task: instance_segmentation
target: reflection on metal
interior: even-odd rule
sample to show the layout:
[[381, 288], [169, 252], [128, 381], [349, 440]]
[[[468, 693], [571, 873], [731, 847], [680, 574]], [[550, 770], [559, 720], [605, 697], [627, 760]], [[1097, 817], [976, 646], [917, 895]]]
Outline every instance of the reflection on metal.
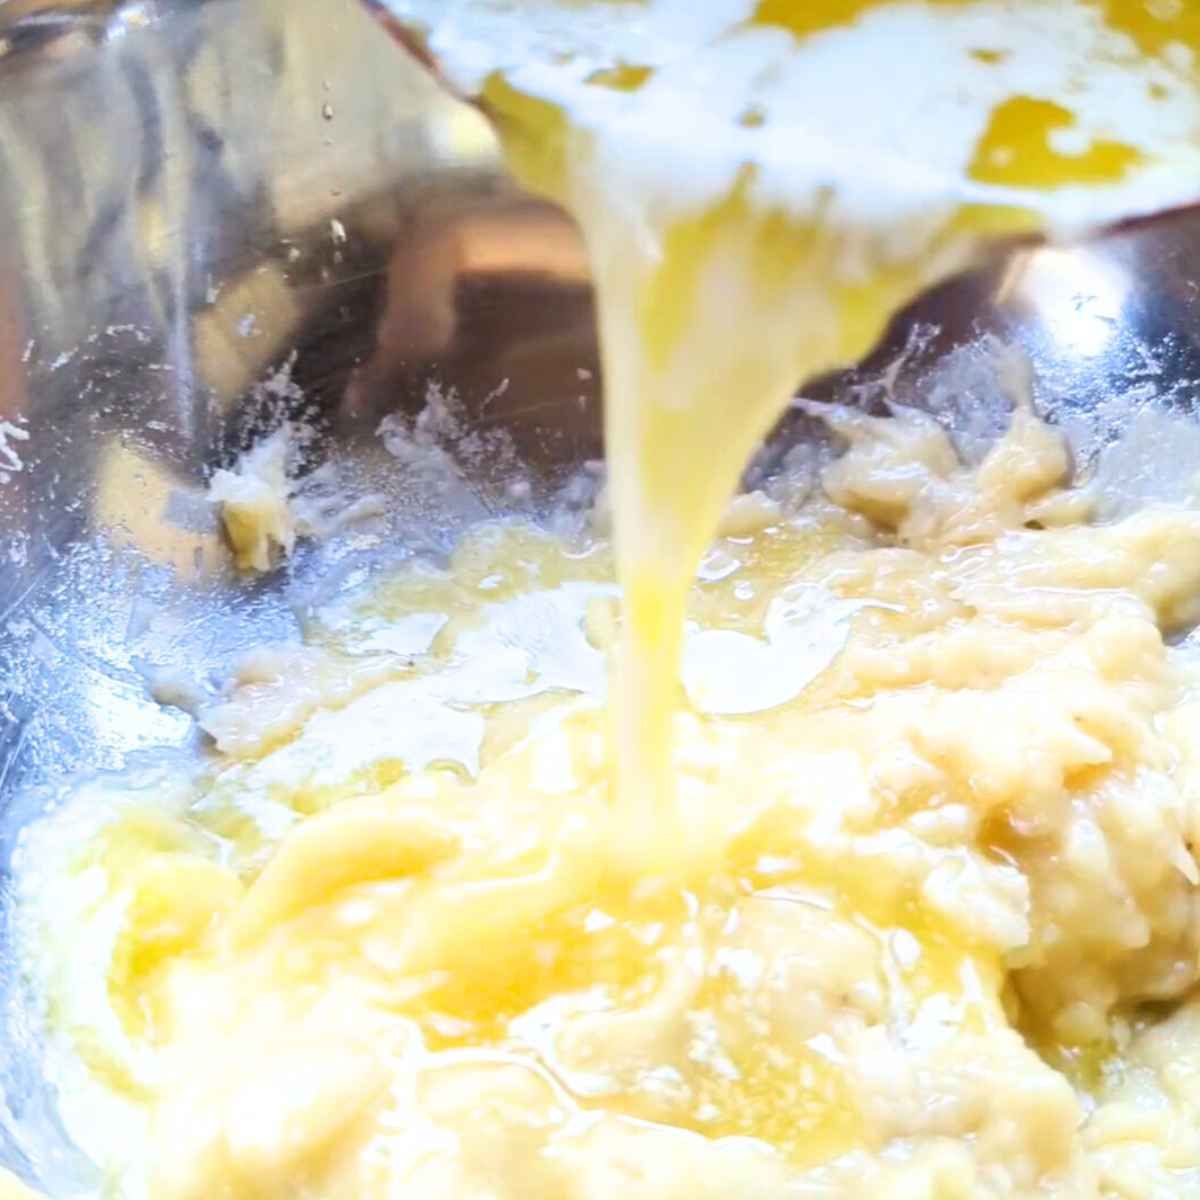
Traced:
[[[308, 451], [388, 493], [394, 510], [375, 544], [394, 554], [437, 549], [464, 523], [496, 510], [493, 500], [415, 490], [374, 436], [382, 415], [419, 406], [431, 380], [456, 390], [480, 427], [506, 429], [546, 480], [599, 452], [597, 354], [585, 257], [571, 221], [505, 182], [492, 141], [477, 113], [445, 97], [353, 0], [141, 0], [137, 3], [0, 1], [0, 800], [0, 854], [8, 853], [27, 786], [77, 770], [115, 766], [129, 751], [188, 736], [188, 722], [148, 701], [140, 660], [203, 673], [258, 639], [292, 636], [319, 574], [353, 578], [370, 560], [312, 552], [291, 570], [249, 585], [236, 582], [202, 497], [207, 475], [271, 422], [301, 411], [325, 433]], [[1076, 417], [1119, 390], [1139, 387], [1184, 404], [1197, 367], [1197, 219], [1185, 214], [1098, 242], [1083, 260], [1040, 250], [937, 290], [898, 323], [876, 363], [920, 342], [887, 386], [903, 397], [932, 359], [990, 331], [1027, 345], [1041, 371], [1044, 403]], [[60, 1195], [86, 1172], [57, 1136], [28, 1032], [9, 1019], [0, 1063], [0, 1159]], [[1081, 291], [1099, 295], [1104, 339], [1076, 305]], [[815, 395], [871, 376], [816, 383]], [[12, 981], [0, 935], [0, 980]], [[937, 331], [912, 340], [913, 322]], [[797, 416], [780, 437], [804, 430]]]
[[1089, 247], [1042, 247], [1014, 256], [999, 293], [1007, 305], [1023, 306], [1066, 353], [1085, 358], [1102, 356], [1120, 332], [1125, 305], [1134, 287], [1127, 268], [1113, 260], [1109, 253]]

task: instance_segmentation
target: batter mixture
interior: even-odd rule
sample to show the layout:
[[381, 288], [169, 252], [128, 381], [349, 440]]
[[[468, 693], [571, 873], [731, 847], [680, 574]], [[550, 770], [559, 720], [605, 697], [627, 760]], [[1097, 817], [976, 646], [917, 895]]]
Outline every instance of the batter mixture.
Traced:
[[[1187, 5], [1129, 0], [929, 3], [647, 0], [515, 4], [398, 0], [390, 6], [423, 30], [454, 84], [485, 97], [518, 171], [578, 215], [595, 265], [603, 339], [615, 546], [503, 525], [478, 531], [445, 570], [417, 569], [319, 622], [304, 645], [255, 654], [226, 698], [200, 713], [215, 756], [87, 782], [24, 837], [16, 868], [30, 972], [44, 1003], [65, 1122], [123, 1197], [519, 1200], [1065, 1197], [1163, 1199], [1200, 1190], [1200, 1011], [1190, 999], [1200, 968], [1196, 660], [1178, 635], [1200, 618], [1200, 510], [1177, 505], [1096, 523], [1063, 444], [1016, 387], [1010, 432], [974, 467], [929, 418], [823, 411], [843, 449], [812, 492], [740, 497], [711, 541], [745, 459], [803, 378], [864, 354], [898, 306], [1005, 232], [1072, 233], [1195, 198], [1200, 171], [1196, 20]], [[247, 566], [289, 535], [253, 526], [252, 472], [224, 481]]]
[[619, 622], [606, 543], [503, 524], [478, 531], [445, 569], [412, 568], [357, 603], [327, 611], [304, 646], [264, 651], [247, 662], [229, 695], [200, 715], [219, 752], [189, 778], [177, 762], [90, 783], [26, 836], [19, 865], [28, 935], [57, 1034], [51, 1058], [69, 1128], [128, 1198], [279, 1197], [558, 1200], [839, 1197], [1185, 1197], [1200, 1186], [1200, 1007], [1188, 999], [1200, 973], [1200, 872], [1192, 849], [1200, 829], [1200, 659], [1163, 639], [1200, 618], [1200, 509], [1154, 506], [1111, 525], [1089, 525], [1090, 492], [1073, 487], [1062, 439], [1019, 403], [1008, 434], [972, 469], [931, 418], [821, 410], [845, 449], [798, 510], [780, 493], [741, 497], [692, 590], [673, 758], [681, 816], [675, 879], [633, 875], [611, 785], [604, 668]]

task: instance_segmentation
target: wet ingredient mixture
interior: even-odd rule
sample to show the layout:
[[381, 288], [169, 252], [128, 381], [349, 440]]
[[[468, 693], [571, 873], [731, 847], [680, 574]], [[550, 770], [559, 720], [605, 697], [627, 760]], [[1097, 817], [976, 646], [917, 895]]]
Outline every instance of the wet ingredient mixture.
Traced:
[[569, 204], [588, 238], [601, 306], [615, 546], [506, 527], [481, 530], [446, 569], [407, 574], [298, 646], [252, 657], [228, 698], [201, 716], [218, 750], [211, 762], [86, 783], [23, 840], [19, 867], [26, 935], [68, 1126], [128, 1197], [580, 1197], [1174, 1197], [1200, 1187], [1196, 913], [1193, 659], [1166, 640], [1200, 616], [1200, 513], [1176, 505], [1095, 524], [1062, 442], [1015, 387], [1011, 430], [979, 465], [964, 465], [943, 429], [911, 413], [884, 419], [826, 410], [844, 449], [811, 497], [741, 498], [715, 548], [711, 541], [747, 456], [803, 378], [862, 355], [900, 304], [1004, 233], [1069, 234], [1195, 198], [1200, 98], [1193, 58], [1200, 36], [1187, 6], [1128, 2], [811, 3], [665, 0], [508, 4], [394, 3], [427, 36], [453, 84], [483, 95], [521, 176]]
[[247, 661], [232, 692], [200, 716], [219, 750], [190, 775], [171, 761], [69, 790], [64, 806], [26, 834], [19, 863], [27, 941], [55, 1033], [49, 1057], [68, 1128], [129, 1198], [277, 1197], [595, 1200], [634, 1197], [1185, 1197], [1200, 1184], [1196, 1076], [1200, 1066], [1200, 872], [1193, 852], [1200, 815], [1200, 659], [1164, 638], [1200, 617], [1200, 509], [1153, 506], [1109, 525], [1089, 525], [1093, 494], [1071, 486], [1063, 440], [1019, 404], [1007, 435], [970, 468], [931, 418], [822, 409], [843, 448], [801, 506], [757, 493], [737, 501], [691, 592], [683, 664], [686, 698], [671, 726], [680, 832], [676, 876], [630, 880], [621, 808], [613, 804], [604, 671], [619, 622], [606, 542], [502, 525], [479, 530], [444, 569], [413, 568], [314, 625], [306, 645], [265, 650]]

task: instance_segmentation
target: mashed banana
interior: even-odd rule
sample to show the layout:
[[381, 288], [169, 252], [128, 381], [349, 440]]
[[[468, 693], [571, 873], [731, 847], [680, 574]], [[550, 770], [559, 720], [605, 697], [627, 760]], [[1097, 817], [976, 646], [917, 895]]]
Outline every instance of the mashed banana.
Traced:
[[70, 1130], [127, 1197], [514, 1200], [1077, 1197], [1164, 1200], [1200, 1190], [1200, 869], [1200, 662], [1172, 637], [1200, 617], [1200, 510], [1153, 506], [1112, 524], [1094, 524], [1060, 436], [1019, 403], [1008, 431], [976, 469], [964, 465], [939, 425], [912, 412], [883, 420], [836, 407], [821, 410], [845, 447], [800, 509], [743, 500], [693, 588], [673, 760], [682, 819], [670, 881], [633, 874], [614, 806], [603, 680], [617, 621], [608, 548], [502, 524], [476, 533], [445, 570], [414, 569], [326, 617], [304, 645], [259, 654], [203, 721], [219, 749], [190, 779], [171, 763], [85, 784], [23, 838], [17, 872], [26, 943], [55, 1034], [49, 1061]]

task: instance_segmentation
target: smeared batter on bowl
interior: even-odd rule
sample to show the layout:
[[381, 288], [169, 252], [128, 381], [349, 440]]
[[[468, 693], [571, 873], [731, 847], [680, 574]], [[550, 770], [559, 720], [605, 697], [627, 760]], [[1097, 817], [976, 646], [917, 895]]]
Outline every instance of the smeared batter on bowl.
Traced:
[[1008, 434], [972, 469], [930, 418], [822, 410], [844, 447], [806, 502], [744, 496], [692, 589], [684, 675], [690, 694], [674, 721], [684, 876], [671, 884], [632, 877], [612, 805], [603, 678], [617, 619], [606, 544], [506, 525], [479, 530], [444, 570], [413, 568], [355, 603], [327, 612], [305, 645], [258, 656], [204, 720], [220, 750], [190, 781], [171, 764], [92, 783], [26, 836], [19, 863], [26, 928], [58, 1038], [52, 1059], [71, 1131], [131, 1197], [534, 1198], [1192, 1196], [1200, 1178], [1197, 1009], [1186, 1000], [1198, 977], [1197, 662], [1163, 639], [1200, 616], [1200, 510], [1162, 506], [1098, 526], [1059, 435], [1018, 404]]

